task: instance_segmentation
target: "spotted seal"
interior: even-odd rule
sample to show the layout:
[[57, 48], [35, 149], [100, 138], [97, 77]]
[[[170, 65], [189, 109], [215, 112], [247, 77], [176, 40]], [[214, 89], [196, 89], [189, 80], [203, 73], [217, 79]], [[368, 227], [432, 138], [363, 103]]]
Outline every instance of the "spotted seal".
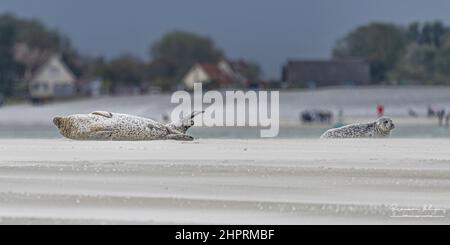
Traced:
[[389, 137], [391, 131], [396, 127], [390, 118], [382, 117], [373, 122], [364, 124], [360, 123], [352, 124], [337, 128], [327, 130], [326, 132], [322, 134], [321, 138], [376, 138]]
[[194, 125], [194, 117], [203, 112], [195, 112], [182, 120], [165, 124], [146, 118], [125, 114], [106, 112], [108, 111], [96, 111], [89, 114], [78, 114], [66, 116], [58, 116], [53, 118], [53, 122], [58, 129], [61, 135], [68, 138], [78, 140], [165, 140], [169, 139], [174, 140], [184, 140], [188, 141], [193, 140], [193, 137], [186, 134], [187, 129]]

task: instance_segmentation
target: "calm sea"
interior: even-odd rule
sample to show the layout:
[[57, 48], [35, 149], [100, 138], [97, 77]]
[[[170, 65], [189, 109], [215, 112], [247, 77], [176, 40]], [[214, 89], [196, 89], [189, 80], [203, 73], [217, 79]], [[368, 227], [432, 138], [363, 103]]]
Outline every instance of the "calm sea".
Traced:
[[[260, 128], [246, 127], [194, 127], [187, 132], [191, 135], [197, 138], [259, 138]], [[40, 138], [44, 139], [59, 138], [61, 137], [55, 128], [51, 127], [4, 127], [0, 127], [0, 138]], [[392, 134], [392, 138], [450, 138], [450, 129], [436, 126], [407, 126], [396, 128]], [[279, 134], [277, 138], [317, 138], [329, 127], [303, 127], [299, 128], [291, 127], [280, 128]]]

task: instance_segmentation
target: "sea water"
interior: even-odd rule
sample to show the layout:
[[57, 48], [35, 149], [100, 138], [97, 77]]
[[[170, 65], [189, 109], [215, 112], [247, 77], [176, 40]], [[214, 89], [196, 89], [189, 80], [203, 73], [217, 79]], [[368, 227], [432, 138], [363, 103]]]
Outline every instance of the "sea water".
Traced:
[[[259, 138], [260, 132], [260, 128], [256, 127], [193, 127], [187, 131], [188, 133], [196, 138], [231, 138], [246, 139]], [[41, 126], [31, 127], [22, 127], [0, 126], [0, 138], [24, 138], [43, 139], [60, 138], [62, 137], [54, 127], [45, 127]], [[396, 138], [450, 138], [450, 128], [433, 126], [401, 126], [392, 131], [391, 137]], [[281, 127], [277, 138], [319, 138], [322, 133], [329, 129], [329, 126], [312, 126], [310, 127]]]

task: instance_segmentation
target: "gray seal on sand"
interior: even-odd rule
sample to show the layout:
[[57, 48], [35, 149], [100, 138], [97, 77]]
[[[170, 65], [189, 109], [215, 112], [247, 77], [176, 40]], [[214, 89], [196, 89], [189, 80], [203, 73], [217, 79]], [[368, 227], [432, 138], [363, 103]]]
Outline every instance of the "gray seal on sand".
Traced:
[[165, 124], [146, 118], [126, 114], [114, 113], [103, 111], [96, 111], [89, 114], [78, 114], [53, 118], [53, 122], [59, 130], [60, 134], [67, 138], [78, 140], [128, 140], [132, 141], [141, 140], [180, 140], [190, 141], [194, 138], [186, 134], [187, 129], [194, 125], [194, 117], [203, 112], [194, 112], [189, 116], [181, 120]]
[[320, 138], [378, 138], [389, 137], [391, 132], [395, 127], [395, 126], [391, 119], [386, 117], [380, 117], [375, 122], [367, 123], [360, 123], [352, 124], [337, 128], [327, 130]]

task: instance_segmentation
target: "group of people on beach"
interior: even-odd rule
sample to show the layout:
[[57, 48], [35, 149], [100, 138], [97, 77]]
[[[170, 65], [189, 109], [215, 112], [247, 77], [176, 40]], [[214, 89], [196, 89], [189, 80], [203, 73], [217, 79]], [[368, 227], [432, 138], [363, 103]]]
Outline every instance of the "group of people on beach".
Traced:
[[[428, 106], [428, 111], [427, 116], [430, 117], [437, 117], [438, 119], [438, 123], [439, 127], [444, 127], [442, 126], [449, 127], [450, 125], [450, 110], [448, 109], [442, 108], [438, 110], [434, 110], [431, 106]], [[444, 122], [445, 120], [445, 124]]]

